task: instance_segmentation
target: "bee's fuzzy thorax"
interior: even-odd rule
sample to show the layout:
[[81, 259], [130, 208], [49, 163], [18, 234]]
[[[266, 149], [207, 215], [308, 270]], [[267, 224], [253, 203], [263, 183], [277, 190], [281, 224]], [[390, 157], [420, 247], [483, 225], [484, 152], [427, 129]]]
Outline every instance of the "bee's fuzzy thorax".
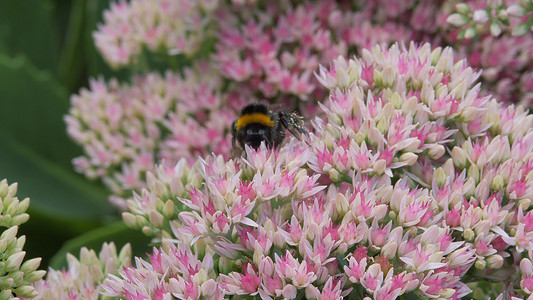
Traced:
[[252, 113], [243, 114], [243, 115], [239, 117], [235, 125], [236, 129], [240, 130], [251, 124], [260, 124], [269, 127], [273, 127], [274, 125], [274, 121], [267, 114], [260, 112], [254, 112]]

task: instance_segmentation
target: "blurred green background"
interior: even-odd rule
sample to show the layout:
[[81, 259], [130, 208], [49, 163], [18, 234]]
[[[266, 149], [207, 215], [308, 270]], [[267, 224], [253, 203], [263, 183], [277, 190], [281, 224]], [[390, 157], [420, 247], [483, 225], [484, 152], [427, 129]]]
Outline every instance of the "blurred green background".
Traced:
[[0, 0], [0, 179], [6, 178], [10, 184], [18, 182], [18, 199], [30, 197], [32, 202], [29, 209], [30, 221], [20, 226], [20, 234], [26, 235], [26, 258], [43, 257], [41, 268], [53, 267], [57, 269], [65, 266], [65, 253], [70, 252], [78, 256], [80, 247], [85, 246], [99, 251], [103, 241], [115, 241], [118, 247], [131, 241], [135, 254], [139, 255], [147, 251], [148, 238], [139, 232], [127, 229], [121, 221], [119, 213], [107, 201], [108, 193], [99, 182], [92, 182], [73, 171], [71, 159], [81, 154], [81, 149], [67, 137], [63, 116], [68, 112], [70, 95], [87, 86], [89, 78], [102, 76], [106, 78], [117, 77], [125, 81], [130, 75], [125, 70], [113, 71], [105, 64], [93, 45], [92, 34], [102, 19], [103, 11], [109, 7], [109, 0], [85, 0], [71, 1], [49, 0]]

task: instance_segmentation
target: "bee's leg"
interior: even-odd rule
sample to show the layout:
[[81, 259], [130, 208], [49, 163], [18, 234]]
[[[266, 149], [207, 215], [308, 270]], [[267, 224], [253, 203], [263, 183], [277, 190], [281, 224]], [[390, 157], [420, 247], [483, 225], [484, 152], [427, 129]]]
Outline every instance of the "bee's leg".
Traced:
[[234, 123], [233, 121], [231, 132], [232, 130], [232, 145], [231, 158], [235, 158], [233, 159], [240, 157], [244, 151], [240, 145], [238, 145], [237, 137], [237, 133], [235, 125], [236, 121]]
[[279, 119], [284, 128], [286, 129], [293, 135], [297, 138], [301, 140], [302, 138], [302, 134], [307, 136], [308, 132], [304, 129], [303, 124], [303, 118], [293, 113], [281, 112], [279, 114]]

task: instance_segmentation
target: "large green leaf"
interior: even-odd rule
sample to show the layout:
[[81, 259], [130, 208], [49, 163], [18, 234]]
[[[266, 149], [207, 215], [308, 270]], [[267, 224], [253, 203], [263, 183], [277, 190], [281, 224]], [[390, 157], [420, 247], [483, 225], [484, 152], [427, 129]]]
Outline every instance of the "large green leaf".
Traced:
[[[75, 222], [94, 222], [113, 213], [113, 209], [107, 200], [106, 194], [102, 188], [89, 182], [72, 171], [45, 160], [26, 146], [4, 137], [0, 139], [0, 178], [7, 178], [9, 182], [18, 182], [19, 186], [18, 193], [19, 198], [30, 197], [31, 201], [30, 209], [59, 220], [64, 219], [70, 219]], [[65, 228], [64, 230], [75, 230], [76, 226], [74, 223], [71, 228]]]
[[19, 198], [31, 197], [30, 221], [20, 228], [29, 237], [25, 248], [29, 257], [41, 256], [45, 259], [57, 251], [62, 242], [90, 229], [100, 226], [104, 220], [114, 217], [114, 210], [107, 200], [107, 194], [101, 186], [90, 182], [73, 171], [70, 161], [79, 151], [66, 135], [63, 117], [68, 108], [67, 95], [50, 73], [37, 70], [28, 60], [21, 56], [14, 59], [0, 53], [0, 178], [7, 178], [10, 183], [19, 182]]
[[30, 148], [47, 159], [61, 164], [66, 167], [71, 168], [70, 160], [81, 152], [67, 136], [63, 119], [68, 110], [68, 95], [49, 71], [41, 71], [36, 68], [23, 56], [12, 58], [0, 53], [0, 133], [1, 137], [7, 136]]
[[98, 253], [100, 250], [103, 242], [109, 242], [113, 241], [117, 247], [117, 251], [120, 251], [121, 247], [127, 243], [132, 244], [133, 255], [143, 257], [150, 249], [149, 245], [150, 238], [146, 236], [139, 231], [128, 228], [123, 222], [117, 222], [91, 231], [77, 237], [67, 242], [55, 255], [50, 262], [50, 267], [56, 269], [60, 269], [67, 266], [66, 254], [70, 253], [78, 257], [82, 247], [86, 247], [94, 250]]
[[91, 184], [79, 175], [47, 161], [26, 147], [4, 138], [0, 142], [0, 178], [7, 178], [10, 183], [18, 182], [18, 198], [30, 197], [31, 203], [29, 208], [30, 220], [21, 226], [21, 234], [28, 236], [25, 248], [29, 257], [43, 257], [42, 265], [46, 266], [48, 260], [59, 248], [63, 242], [91, 229], [101, 226], [102, 222], [115, 217], [114, 211], [107, 200], [106, 194], [101, 187]]
[[41, 69], [56, 70], [59, 56], [59, 40], [57, 32], [57, 28], [54, 22], [54, 7], [49, 1], [41, 0], [18, 0], [14, 1], [0, 1], [0, 51], [10, 56], [15, 56], [21, 53], [27, 55], [36, 66]]

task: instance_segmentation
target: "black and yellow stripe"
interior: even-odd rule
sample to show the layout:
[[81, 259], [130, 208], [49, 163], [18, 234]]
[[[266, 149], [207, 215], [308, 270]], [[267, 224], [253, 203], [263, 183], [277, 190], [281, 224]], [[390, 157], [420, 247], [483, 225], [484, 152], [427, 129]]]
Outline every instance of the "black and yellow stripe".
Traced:
[[273, 127], [274, 125], [274, 121], [266, 114], [258, 112], [253, 112], [255, 113], [244, 114], [238, 118], [238, 119], [235, 125], [236, 130], [240, 130], [251, 124], [260, 124], [269, 127]]

